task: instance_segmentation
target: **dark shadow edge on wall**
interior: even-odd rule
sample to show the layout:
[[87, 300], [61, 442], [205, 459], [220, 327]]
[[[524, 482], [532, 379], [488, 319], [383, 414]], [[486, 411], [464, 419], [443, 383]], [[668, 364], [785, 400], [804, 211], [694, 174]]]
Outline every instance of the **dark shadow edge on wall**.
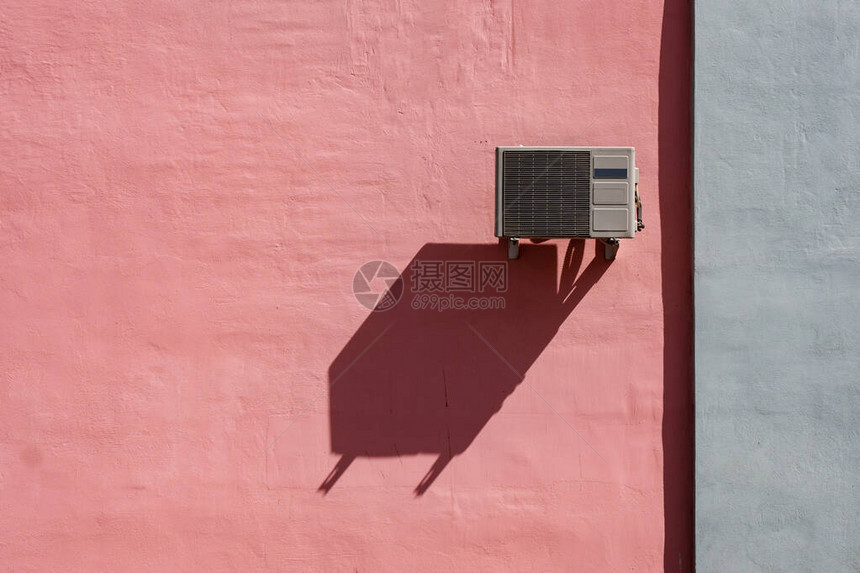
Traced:
[[664, 549], [664, 571], [687, 572], [694, 570], [694, 510], [695, 494], [694, 471], [694, 426], [692, 230], [692, 60], [693, 38], [692, 24], [693, 0], [666, 0], [663, 13], [659, 79], [658, 135], [660, 199], [664, 339], [663, 362], [664, 382], [662, 436], [664, 459], [663, 477], [665, 534]]

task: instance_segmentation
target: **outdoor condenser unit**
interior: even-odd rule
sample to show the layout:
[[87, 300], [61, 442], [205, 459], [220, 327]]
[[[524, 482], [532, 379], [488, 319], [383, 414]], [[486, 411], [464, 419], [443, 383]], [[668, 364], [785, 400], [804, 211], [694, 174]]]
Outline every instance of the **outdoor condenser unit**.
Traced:
[[644, 228], [637, 188], [638, 170], [635, 166], [635, 150], [631, 147], [613, 147], [520, 146], [516, 147], [496, 147], [496, 236], [508, 240], [508, 257], [514, 259], [519, 257], [519, 239], [580, 238], [597, 238], [605, 244], [605, 258], [614, 259], [619, 239], [632, 237]]

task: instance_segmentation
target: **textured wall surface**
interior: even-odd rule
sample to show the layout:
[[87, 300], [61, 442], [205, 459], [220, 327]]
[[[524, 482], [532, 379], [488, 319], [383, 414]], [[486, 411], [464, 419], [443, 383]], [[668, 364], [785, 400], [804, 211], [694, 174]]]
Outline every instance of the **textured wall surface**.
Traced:
[[[690, 571], [692, 480], [690, 370], [688, 10], [683, 2], [426, 1], [32, 2], [10, 0], [0, 7], [0, 398], [0, 568], [18, 571], [218, 570], [371, 571], [501, 570], [526, 571]], [[353, 275], [363, 263], [382, 258], [404, 271], [412, 260], [504, 260], [493, 234], [494, 145], [519, 144], [635, 145], [648, 229], [623, 245], [614, 264], [595, 257], [594, 243], [527, 245], [511, 270], [505, 312], [412, 310], [407, 297], [390, 313], [371, 313], [352, 296]], [[823, 353], [837, 359], [849, 339], [829, 340], [822, 330]]]
[[860, 305], [856, 304], [860, 280], [860, 120], [860, 6], [856, 2], [702, 1], [696, 2], [695, 95], [696, 514], [697, 571], [860, 571], [860, 490], [857, 483], [860, 472]]

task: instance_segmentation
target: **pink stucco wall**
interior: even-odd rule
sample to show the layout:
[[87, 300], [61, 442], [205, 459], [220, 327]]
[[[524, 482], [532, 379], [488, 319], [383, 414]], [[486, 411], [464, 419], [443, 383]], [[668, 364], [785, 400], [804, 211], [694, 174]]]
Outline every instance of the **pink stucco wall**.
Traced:
[[[241, 0], [229, 2], [11, 2], [0, 7], [0, 534], [0, 569], [13, 571], [322, 570], [355, 571], [651, 571], [690, 571], [689, 377], [688, 10], [683, 2], [559, 1], [360, 2]], [[647, 228], [609, 264], [594, 258], [594, 243], [524, 245], [522, 259], [511, 264], [507, 310], [434, 313], [400, 305], [388, 313], [370, 313], [352, 297], [353, 273], [366, 261], [385, 260], [404, 271], [412, 260], [504, 260], [493, 236], [494, 145], [524, 144], [635, 145]]]

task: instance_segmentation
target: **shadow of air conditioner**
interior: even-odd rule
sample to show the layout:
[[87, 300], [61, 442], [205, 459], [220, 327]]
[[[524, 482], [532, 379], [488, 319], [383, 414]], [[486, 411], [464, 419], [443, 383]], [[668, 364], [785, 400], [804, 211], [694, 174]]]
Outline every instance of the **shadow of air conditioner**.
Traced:
[[[570, 241], [559, 273], [556, 245], [522, 245], [522, 259], [508, 263], [502, 245], [428, 244], [421, 248], [390, 290], [404, 292], [402, 300], [388, 311], [371, 313], [329, 367], [329, 401], [331, 450], [342, 456], [318, 489], [327, 494], [357, 457], [384, 457], [432, 453], [438, 457], [415, 489], [417, 496], [425, 492], [455, 456], [463, 453], [518, 385], [569, 315], [610, 265], [595, 240], [595, 256], [580, 274], [587, 242], [580, 238]], [[491, 261], [507, 265], [507, 289], [503, 292], [490, 291], [460, 294], [478, 297], [503, 297], [504, 308], [474, 310], [413, 309], [413, 280], [418, 280], [414, 267], [424, 262]]]

